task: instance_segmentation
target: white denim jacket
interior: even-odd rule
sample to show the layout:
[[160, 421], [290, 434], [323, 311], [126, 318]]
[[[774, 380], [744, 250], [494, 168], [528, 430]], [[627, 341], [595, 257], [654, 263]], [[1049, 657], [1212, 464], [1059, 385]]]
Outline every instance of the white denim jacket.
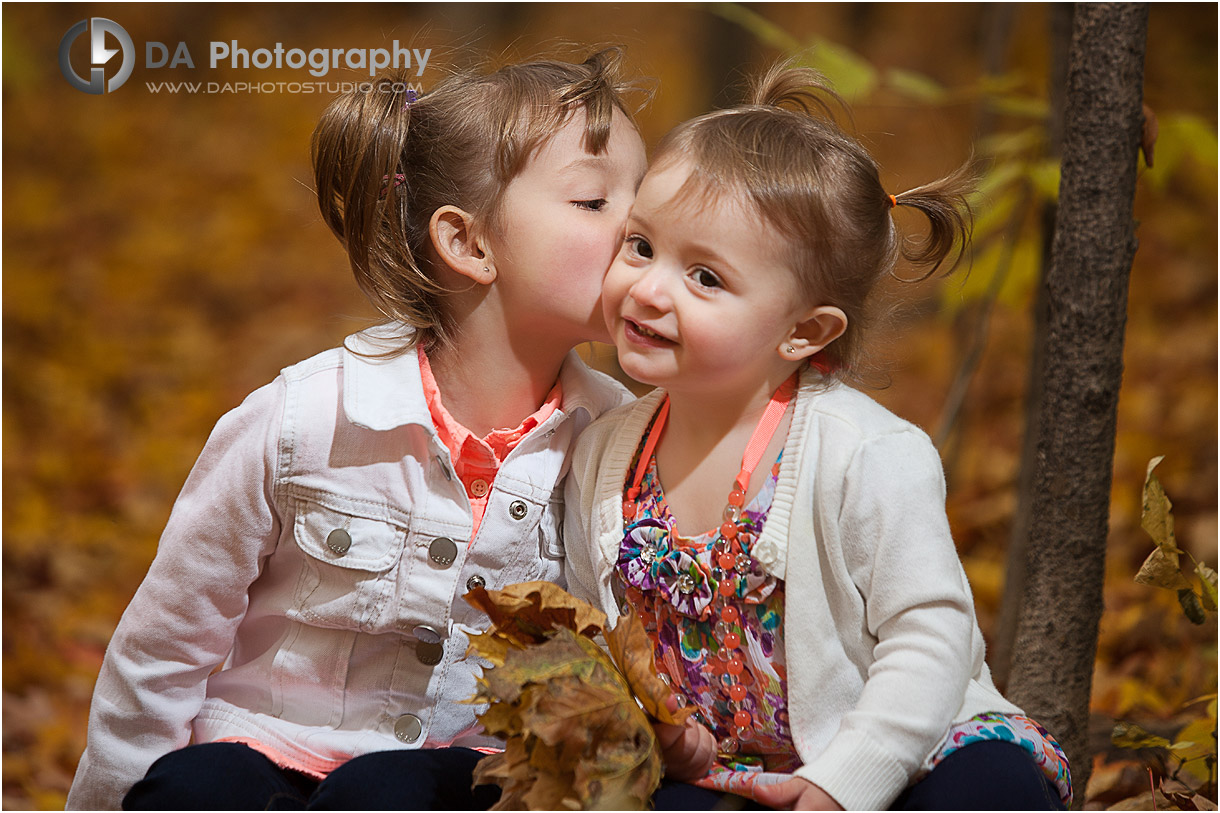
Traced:
[[149, 572], [123, 616], [108, 648], [94, 694], [87, 743], [67, 802], [70, 809], [117, 809], [124, 794], [159, 757], [190, 742], [251, 738], [309, 770], [324, 774], [355, 755], [394, 748], [494, 745], [475, 721], [476, 707], [462, 703], [474, 694], [478, 661], [466, 658], [468, 636], [484, 627], [487, 619], [460, 598], [475, 583], [493, 590], [518, 581], [561, 579], [561, 483], [575, 436], [601, 413], [629, 399], [627, 390], [570, 354], [561, 371], [563, 406], [521, 440], [501, 464], [474, 544], [469, 500], [430, 418], [415, 352], [381, 360], [368, 357], [386, 350], [387, 328], [377, 328], [290, 368], [219, 421], [173, 508]]

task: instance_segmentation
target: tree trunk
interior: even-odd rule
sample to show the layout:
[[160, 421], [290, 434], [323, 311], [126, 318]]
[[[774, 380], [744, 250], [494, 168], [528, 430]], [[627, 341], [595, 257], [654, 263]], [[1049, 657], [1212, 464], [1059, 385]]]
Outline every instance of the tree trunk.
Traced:
[[1087, 745], [1088, 706], [1102, 604], [1104, 563], [1129, 274], [1136, 245], [1132, 212], [1142, 120], [1142, 80], [1148, 9], [1146, 4], [1077, 4], [1074, 16], [1058, 214], [1046, 287], [1049, 319], [1028, 549], [1025, 563], [1026, 581], [1008, 695], [1060, 739], [1072, 765], [1079, 807], [1091, 768]]
[[[1044, 205], [1039, 217], [1042, 234], [1042, 263], [1032, 318], [1032, 337], [1025, 409], [1025, 429], [1019, 473], [1018, 492], [1007, 552], [1005, 587], [993, 633], [988, 658], [996, 684], [1003, 690], [1008, 685], [1013, 650], [1025, 583], [1024, 563], [1029, 541], [1029, 521], [1032, 515], [1033, 485], [1045, 360], [1045, 339], [1048, 325], [1046, 283], [1051, 257], [1056, 205], [1052, 202]], [[1049, 157], [1061, 160], [1070, 45], [1072, 32], [1072, 4], [1054, 3], [1049, 6], [1049, 23], [1051, 47], [1051, 64], [1049, 87], [1050, 112], [1047, 124], [1046, 152]]]

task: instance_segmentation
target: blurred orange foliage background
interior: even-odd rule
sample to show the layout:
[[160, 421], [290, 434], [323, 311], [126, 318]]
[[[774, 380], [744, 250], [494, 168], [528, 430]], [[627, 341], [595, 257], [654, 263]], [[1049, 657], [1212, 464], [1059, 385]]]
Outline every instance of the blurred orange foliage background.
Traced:
[[[109, 636], [151, 560], [174, 498], [215, 420], [282, 367], [336, 344], [376, 318], [351, 281], [345, 256], [319, 219], [311, 192], [308, 137], [332, 93], [152, 93], [146, 82], [354, 82], [367, 74], [344, 69], [319, 79], [301, 71], [209, 68], [207, 42], [238, 40], [242, 47], [379, 48], [395, 40], [433, 50], [424, 88], [445, 64], [474, 52], [529, 55], [555, 42], [624, 44], [636, 69], [659, 80], [659, 94], [639, 120], [649, 145], [679, 121], [735, 99], [725, 84], [781, 55], [710, 6], [666, 4], [516, 4], [392, 5], [5, 5], [3, 9], [3, 398], [3, 807], [61, 809], [84, 742], [90, 694]], [[1176, 731], [1188, 700], [1216, 690], [1216, 622], [1193, 627], [1170, 594], [1131, 581], [1152, 544], [1139, 528], [1140, 490], [1148, 459], [1165, 454], [1158, 472], [1175, 506], [1179, 544], [1214, 567], [1217, 533], [1216, 13], [1214, 5], [1151, 4], [1144, 98], [1159, 114], [1190, 113], [1211, 126], [1211, 161], [1186, 156], [1165, 172], [1143, 168], [1135, 207], [1141, 244], [1133, 267], [1112, 501], [1106, 598], [1092, 702], [1099, 729], [1121, 717]], [[1019, 462], [1030, 336], [1031, 287], [1015, 281], [996, 304], [979, 369], [945, 448], [951, 520], [988, 636], [998, 607]], [[750, 8], [804, 43], [817, 37], [846, 46], [876, 66], [918, 72], [950, 88], [976, 85], [986, 69], [987, 4], [766, 4]], [[940, 424], [947, 393], [965, 354], [962, 321], [969, 277], [963, 273], [909, 290], [900, 334], [879, 352], [890, 361], [892, 383], [874, 397], [931, 432]], [[975, 142], [979, 110], [967, 100], [922, 106], [880, 96], [855, 107], [855, 129], [880, 160], [886, 185], [897, 192], [938, 177], [965, 160]], [[125, 87], [94, 97], [66, 83], [55, 60], [61, 38], [74, 23], [94, 15], [122, 24], [137, 45], [136, 69]], [[1013, 6], [1005, 69], [1030, 96], [1045, 96], [1048, 50], [1046, 6]], [[146, 68], [143, 42], [188, 43], [196, 68]], [[608, 349], [595, 346], [587, 354], [604, 364]]]

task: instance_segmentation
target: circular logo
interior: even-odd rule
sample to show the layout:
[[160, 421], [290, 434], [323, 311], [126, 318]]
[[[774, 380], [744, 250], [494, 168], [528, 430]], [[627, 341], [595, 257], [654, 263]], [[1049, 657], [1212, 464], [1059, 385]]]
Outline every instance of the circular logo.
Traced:
[[[122, 26], [107, 18], [94, 17], [87, 20], [81, 20], [70, 28], [62, 39], [59, 48], [59, 66], [64, 77], [76, 89], [89, 94], [99, 95], [105, 92], [112, 92], [124, 84], [131, 75], [134, 65], [135, 48], [132, 39]], [[71, 64], [71, 49], [73, 44], [87, 29], [90, 33], [90, 63], [89, 80], [82, 79]], [[107, 81], [105, 74], [105, 65], [120, 51], [122, 55], [121, 66], [116, 74]], [[116, 39], [120, 47], [116, 50], [105, 47], [107, 34]]]

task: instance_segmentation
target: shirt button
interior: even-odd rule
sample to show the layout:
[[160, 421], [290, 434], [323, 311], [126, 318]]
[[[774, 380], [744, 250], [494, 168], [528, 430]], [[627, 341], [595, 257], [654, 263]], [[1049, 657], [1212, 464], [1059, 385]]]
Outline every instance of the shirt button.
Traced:
[[429, 547], [429, 557], [431, 561], [445, 568], [449, 567], [455, 560], [458, 552], [456, 544], [450, 539], [446, 537], [437, 537], [431, 543]]
[[326, 542], [327, 546], [335, 553], [339, 555], [345, 554], [350, 548], [352, 541], [349, 533], [343, 529], [336, 529], [331, 531], [327, 537]]
[[484, 577], [477, 575], [473, 575], [466, 581], [466, 587], [468, 591], [485, 587], [486, 583]]
[[519, 500], [515, 500], [510, 505], [508, 510], [511, 517], [515, 520], [520, 520], [524, 518], [528, 512], [528, 508], [525, 502]]
[[397, 719], [394, 726], [395, 736], [400, 742], [407, 743], [412, 743], [418, 740], [422, 732], [422, 724], [418, 717], [412, 714], [405, 714]]
[[475, 479], [470, 483], [469, 488], [471, 495], [477, 498], [482, 498], [488, 493], [489, 489], [488, 483], [482, 479]]

